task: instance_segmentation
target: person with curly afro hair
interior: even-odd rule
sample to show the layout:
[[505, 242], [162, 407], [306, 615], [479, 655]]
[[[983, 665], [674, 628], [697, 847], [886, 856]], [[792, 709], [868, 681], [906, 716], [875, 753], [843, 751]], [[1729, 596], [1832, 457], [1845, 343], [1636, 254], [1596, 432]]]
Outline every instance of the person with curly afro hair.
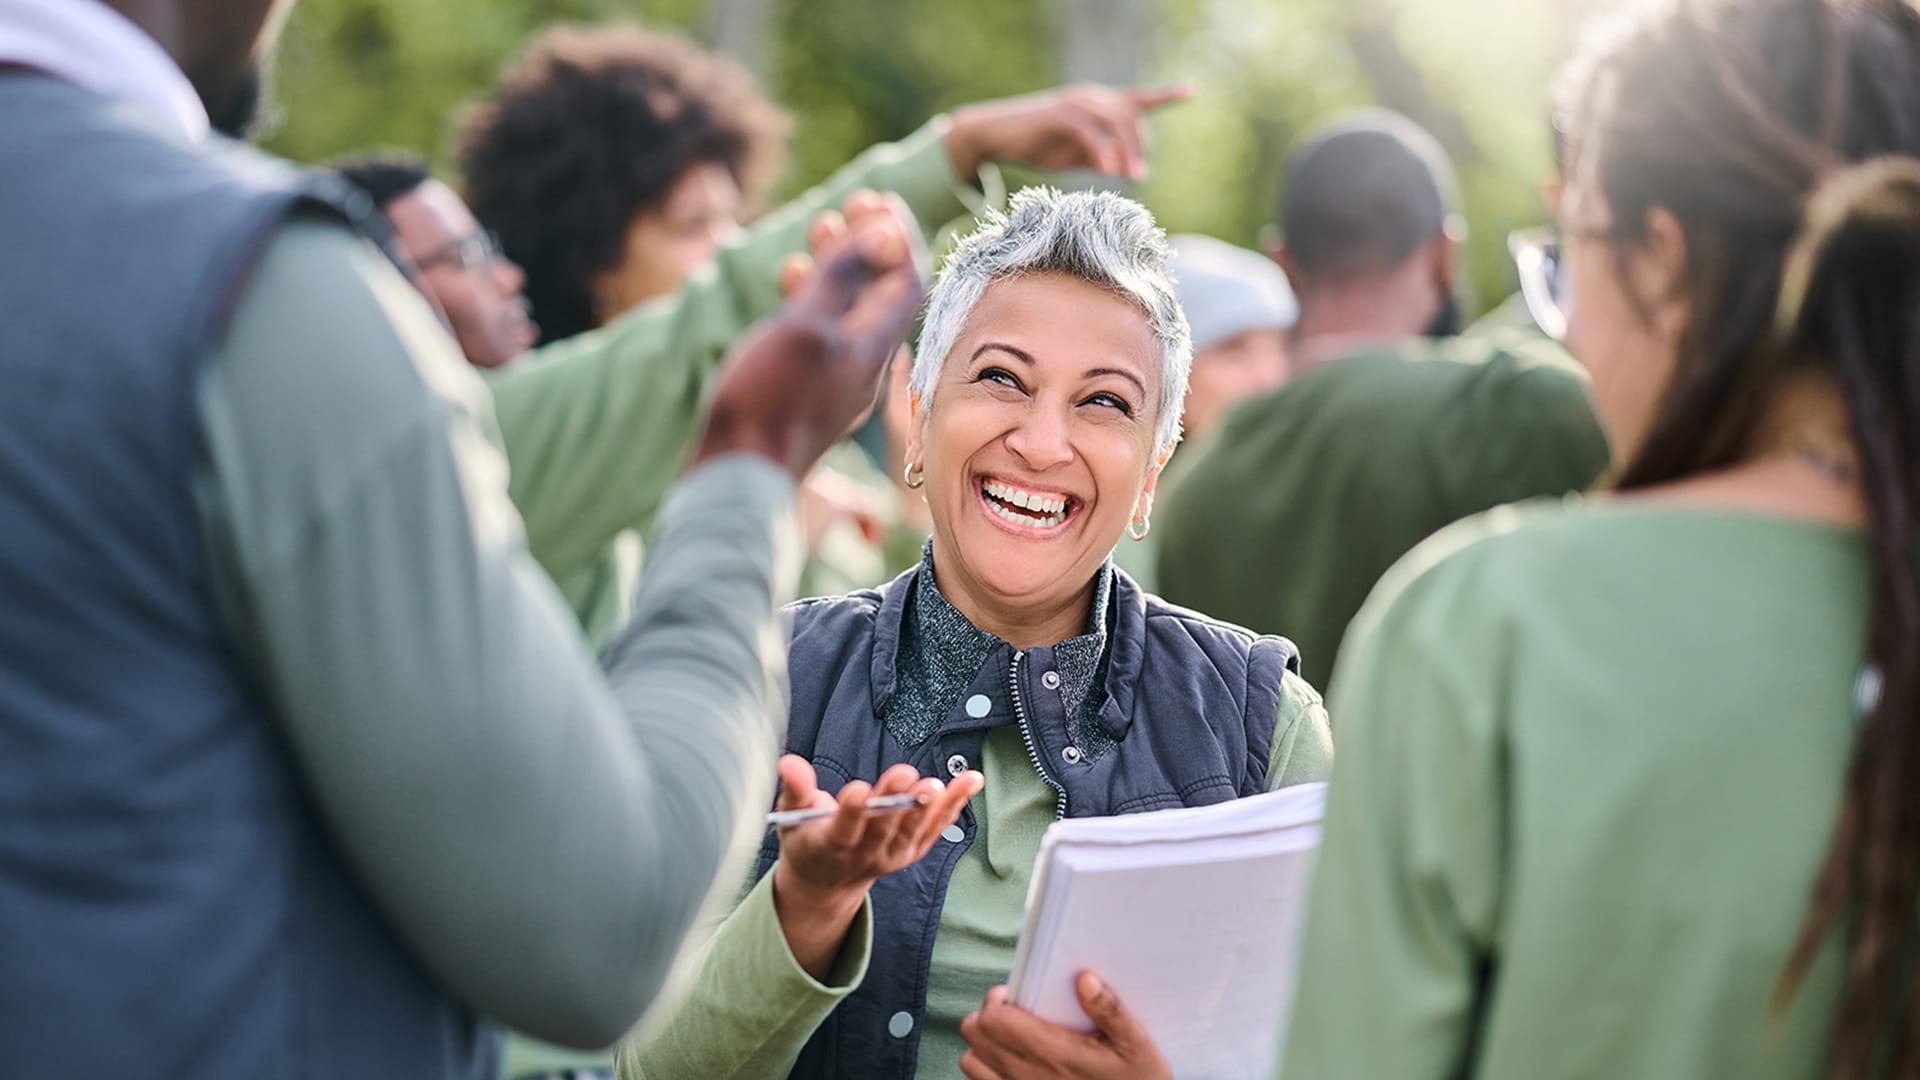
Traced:
[[789, 116], [767, 99], [743, 67], [676, 37], [624, 25], [595, 28], [560, 27], [539, 36], [506, 71], [495, 95], [470, 109], [463, 120], [457, 154], [474, 214], [498, 237], [504, 254], [528, 274], [526, 291], [544, 341], [559, 340], [598, 326], [638, 303], [674, 291], [690, 270], [709, 259], [772, 188], [783, 166]]

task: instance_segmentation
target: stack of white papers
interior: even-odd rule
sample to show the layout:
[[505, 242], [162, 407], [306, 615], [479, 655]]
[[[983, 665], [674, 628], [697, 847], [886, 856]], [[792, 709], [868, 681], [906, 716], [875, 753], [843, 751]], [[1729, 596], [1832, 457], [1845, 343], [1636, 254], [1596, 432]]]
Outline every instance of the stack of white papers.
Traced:
[[1106, 980], [1129, 1012], [1143, 1023], [1181, 1080], [1268, 1079], [1275, 1069], [1294, 984], [1301, 922], [1326, 800], [1326, 784], [1314, 783], [1207, 807], [1061, 821], [1048, 829], [1038, 858], [1009, 989], [1013, 1003], [1057, 1024], [1092, 1031], [1075, 995], [1074, 982], [1083, 970]]

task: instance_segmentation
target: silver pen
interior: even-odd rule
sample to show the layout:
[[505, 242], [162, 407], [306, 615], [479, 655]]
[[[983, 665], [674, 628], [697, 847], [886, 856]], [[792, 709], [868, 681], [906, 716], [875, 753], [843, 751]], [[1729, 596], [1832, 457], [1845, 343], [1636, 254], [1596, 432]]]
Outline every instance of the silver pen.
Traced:
[[[767, 827], [776, 829], [784, 828], [831, 817], [839, 811], [837, 806], [798, 809], [772, 812], [767, 815]], [[926, 799], [921, 795], [908, 793], [873, 797], [869, 799], [864, 808], [866, 815], [871, 816], [907, 811], [925, 805]]]

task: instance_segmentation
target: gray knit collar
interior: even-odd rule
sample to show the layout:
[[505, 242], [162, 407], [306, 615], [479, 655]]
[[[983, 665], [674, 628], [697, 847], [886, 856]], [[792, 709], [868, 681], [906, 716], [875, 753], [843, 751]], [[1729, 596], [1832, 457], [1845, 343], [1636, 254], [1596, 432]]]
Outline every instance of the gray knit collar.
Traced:
[[[931, 540], [925, 546], [897, 653], [895, 690], [887, 705], [886, 724], [904, 745], [915, 745], [935, 733], [973, 682], [986, 658], [1005, 642], [973, 625], [941, 592], [935, 581]], [[1084, 732], [1107, 698], [1097, 685], [1104, 668], [1114, 571], [1110, 559], [1099, 567], [1086, 632], [1053, 645], [1054, 663], [1061, 677], [1060, 695], [1073, 727]]]

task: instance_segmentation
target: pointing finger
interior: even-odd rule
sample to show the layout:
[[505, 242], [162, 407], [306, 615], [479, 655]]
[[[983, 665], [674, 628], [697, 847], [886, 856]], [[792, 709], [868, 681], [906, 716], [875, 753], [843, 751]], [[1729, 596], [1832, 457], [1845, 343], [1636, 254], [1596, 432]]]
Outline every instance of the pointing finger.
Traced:
[[1112, 137], [1093, 112], [1079, 105], [1061, 119], [1067, 132], [1081, 152], [1082, 166], [1108, 175], [1118, 175], [1124, 167], [1124, 155], [1114, 147]]
[[1169, 104], [1190, 98], [1195, 94], [1192, 85], [1182, 84], [1173, 86], [1145, 88], [1132, 88], [1121, 91], [1136, 106], [1144, 110], [1152, 110]]
[[1146, 173], [1145, 140], [1144, 125], [1139, 111], [1117, 98], [1103, 97], [1086, 105], [1095, 121], [1103, 127], [1112, 143], [1120, 151], [1124, 176], [1135, 179], [1142, 178]]

